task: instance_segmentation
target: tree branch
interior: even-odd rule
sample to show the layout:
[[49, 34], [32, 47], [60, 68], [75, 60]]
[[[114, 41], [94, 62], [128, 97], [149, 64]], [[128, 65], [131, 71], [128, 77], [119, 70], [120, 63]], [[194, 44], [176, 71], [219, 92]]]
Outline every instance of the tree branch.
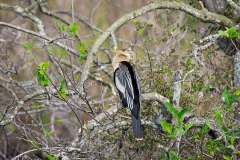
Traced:
[[60, 48], [64, 49], [69, 52], [77, 56], [79, 55], [78, 52], [74, 50], [74, 49], [67, 46], [59, 42], [55, 42], [54, 43], [55, 39], [53, 39], [44, 35], [42, 35], [37, 32], [32, 31], [21, 27], [17, 26], [4, 22], [1, 22], [0, 20], [0, 26], [3, 26], [11, 28], [17, 30], [24, 32], [42, 39], [47, 41], [49, 43], [53, 43], [60, 47]]
[[240, 51], [237, 51], [234, 56], [234, 87], [236, 87], [236, 89], [240, 89]]
[[229, 5], [240, 13], [240, 6], [238, 4], [231, 0], [226, 0]]
[[129, 21], [148, 12], [153, 11], [159, 9], [168, 9], [179, 10], [187, 13], [195, 17], [204, 22], [209, 23], [214, 23], [221, 24], [225, 26], [233, 26], [234, 22], [226, 17], [221, 15], [216, 14], [205, 10], [201, 10], [194, 8], [189, 5], [182, 3], [165, 1], [163, 2], [157, 2], [151, 3], [141, 8], [130, 13], [125, 15], [116, 21], [98, 38], [95, 42], [92, 48], [87, 57], [87, 59], [84, 65], [83, 72], [81, 76], [82, 77], [80, 83], [80, 93], [84, 94], [83, 93], [84, 89], [83, 87], [84, 83], [88, 77], [90, 68], [93, 61], [93, 56], [99, 49], [103, 43], [107, 40], [109, 36], [123, 25]]
[[45, 29], [44, 31], [44, 26], [41, 20], [33, 14], [27, 10], [24, 9], [18, 5], [10, 6], [6, 4], [0, 3], [0, 9], [11, 9], [15, 12], [23, 17], [27, 18], [33, 21], [36, 25], [40, 35], [42, 36], [46, 36]]
[[0, 119], [0, 126], [3, 126], [8, 124], [12, 122], [15, 116], [18, 112], [21, 107], [22, 109], [22, 107], [26, 102], [35, 97], [40, 95], [47, 94], [47, 92], [43, 90], [39, 90], [29, 95], [27, 95], [21, 99], [20, 99], [16, 102], [17, 104], [14, 109], [13, 113], [9, 114], [6, 113], [2, 119]]

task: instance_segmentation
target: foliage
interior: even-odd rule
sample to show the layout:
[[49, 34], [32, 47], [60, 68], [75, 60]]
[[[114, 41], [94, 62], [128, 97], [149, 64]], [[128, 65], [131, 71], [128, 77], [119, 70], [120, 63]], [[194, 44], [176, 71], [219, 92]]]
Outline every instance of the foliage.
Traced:
[[59, 50], [61, 49], [57, 50], [57, 53], [62, 57], [66, 56], [67, 55], [67, 51], [63, 50]]
[[189, 109], [185, 108], [184, 108], [180, 110], [176, 109], [171, 103], [165, 103], [165, 105], [170, 113], [171, 113], [174, 118], [177, 122], [177, 124], [176, 125], [170, 124], [165, 120], [164, 119], [160, 121], [160, 123], [163, 129], [168, 133], [168, 137], [173, 138], [173, 139], [177, 138], [177, 135], [182, 135], [186, 134], [186, 132], [194, 125], [190, 123], [186, 124], [183, 123], [184, 117], [184, 116], [188, 111], [189, 113]]
[[59, 98], [64, 100], [65, 98], [66, 100], [66, 86], [64, 77], [61, 78], [60, 87], [58, 91], [58, 94]]
[[50, 154], [47, 154], [46, 156], [48, 160], [58, 160], [60, 159]]
[[37, 80], [38, 84], [39, 84], [44, 87], [48, 86], [49, 82], [48, 76], [47, 76], [46, 72], [49, 66], [49, 62], [43, 62], [38, 65], [37, 74]]
[[223, 37], [231, 39], [236, 38], [239, 36], [240, 36], [240, 34], [235, 27], [229, 28], [228, 29], [227, 26], [225, 31], [221, 30], [218, 31], [219, 34]]
[[67, 32], [72, 36], [76, 36], [77, 34], [77, 32], [80, 28], [77, 24], [76, 22], [72, 22], [68, 25], [70, 26], [63, 25], [59, 26], [59, 30], [62, 31], [66, 31]]
[[230, 109], [235, 101], [240, 98], [240, 93], [239, 95], [237, 90], [233, 95], [230, 94], [228, 90], [225, 90], [222, 94], [222, 98], [225, 103], [225, 105], [224, 109], [227, 111]]
[[200, 139], [203, 140], [205, 134], [208, 132], [209, 128], [209, 124], [208, 123], [204, 123], [202, 127], [201, 128], [199, 135]]
[[206, 146], [206, 148], [211, 156], [215, 156], [215, 154], [223, 151], [224, 147], [223, 143], [221, 142], [221, 138], [220, 138], [216, 140], [214, 140], [208, 139], [205, 146]]
[[[240, 128], [236, 129], [232, 129], [228, 128], [224, 121], [224, 114], [226, 114], [233, 105], [239, 98], [238, 92], [236, 92], [232, 95], [230, 94], [228, 90], [225, 90], [222, 95], [222, 99], [225, 103], [224, 109], [219, 109], [215, 112], [215, 116], [218, 125], [223, 132], [225, 137], [228, 144], [228, 146], [220, 146], [223, 145], [216, 142], [218, 141], [208, 141], [208, 143], [206, 145], [211, 152], [209, 153], [212, 155], [216, 154], [214, 153], [217, 152], [222, 152], [223, 149], [229, 148], [233, 150], [234, 150], [235, 140], [236, 138], [240, 136]], [[223, 155], [224, 160], [225, 159], [231, 159], [231, 155], [227, 155], [229, 154], [227, 153]], [[221, 137], [220, 137], [216, 140], [220, 140], [223, 138]], [[217, 145], [219, 146], [216, 146]]]
[[175, 151], [171, 150], [169, 151], [169, 155], [165, 155], [163, 158], [163, 160], [180, 160], [180, 159]]
[[31, 43], [25, 43], [24, 45], [23, 43], [23, 48], [27, 51], [32, 51], [33, 49], [33, 44]]
[[223, 110], [220, 109], [216, 111], [215, 116], [218, 124], [224, 133], [226, 134], [227, 138], [233, 137], [237, 137], [240, 136], [240, 128], [235, 130], [231, 130], [224, 124], [223, 117]]
[[69, 33], [73, 36], [74, 36], [78, 33], [76, 32], [81, 28], [75, 23], [77, 22], [72, 22], [71, 24], [70, 22], [69, 29]]
[[141, 37], [142, 36], [144, 31], [148, 29], [149, 27], [153, 27], [152, 26], [151, 24], [147, 24], [146, 22], [142, 23], [136, 20], [133, 20], [134, 26], [135, 24], [135, 29], [138, 37]]
[[85, 59], [87, 55], [87, 51], [85, 45], [85, 41], [83, 41], [77, 45], [78, 52], [80, 53], [78, 59], [78, 60], [80, 63]]

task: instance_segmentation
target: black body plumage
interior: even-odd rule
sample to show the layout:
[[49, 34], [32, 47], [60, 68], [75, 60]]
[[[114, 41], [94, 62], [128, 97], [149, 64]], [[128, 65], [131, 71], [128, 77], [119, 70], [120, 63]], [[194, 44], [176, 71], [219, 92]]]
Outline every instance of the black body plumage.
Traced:
[[141, 95], [139, 78], [136, 72], [129, 62], [123, 61], [119, 63], [119, 67], [115, 70], [114, 75], [114, 80], [116, 87], [118, 90], [120, 98], [122, 101], [123, 107], [130, 109], [132, 116], [132, 118], [133, 132], [136, 139], [143, 139], [143, 129], [141, 124], [140, 115]]

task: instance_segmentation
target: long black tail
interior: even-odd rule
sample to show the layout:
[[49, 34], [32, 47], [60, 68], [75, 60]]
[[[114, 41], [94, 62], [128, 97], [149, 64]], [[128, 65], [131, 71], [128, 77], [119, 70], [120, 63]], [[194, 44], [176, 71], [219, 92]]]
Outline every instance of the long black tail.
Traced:
[[134, 117], [136, 116], [132, 115], [132, 119], [133, 133], [137, 141], [138, 140], [143, 140], [143, 136], [144, 138], [143, 133], [143, 127], [142, 127], [140, 118], [138, 115], [138, 119]]

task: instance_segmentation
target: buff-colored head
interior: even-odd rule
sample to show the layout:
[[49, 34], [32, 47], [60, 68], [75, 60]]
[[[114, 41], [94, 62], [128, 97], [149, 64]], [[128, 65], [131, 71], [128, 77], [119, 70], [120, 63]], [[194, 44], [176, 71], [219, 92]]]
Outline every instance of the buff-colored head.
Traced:
[[133, 57], [132, 53], [128, 51], [112, 50], [112, 53], [117, 54], [113, 57], [112, 64], [114, 68], [114, 70], [118, 68], [119, 67], [119, 63], [123, 61], [127, 61], [128, 62], [132, 60], [133, 58]]

